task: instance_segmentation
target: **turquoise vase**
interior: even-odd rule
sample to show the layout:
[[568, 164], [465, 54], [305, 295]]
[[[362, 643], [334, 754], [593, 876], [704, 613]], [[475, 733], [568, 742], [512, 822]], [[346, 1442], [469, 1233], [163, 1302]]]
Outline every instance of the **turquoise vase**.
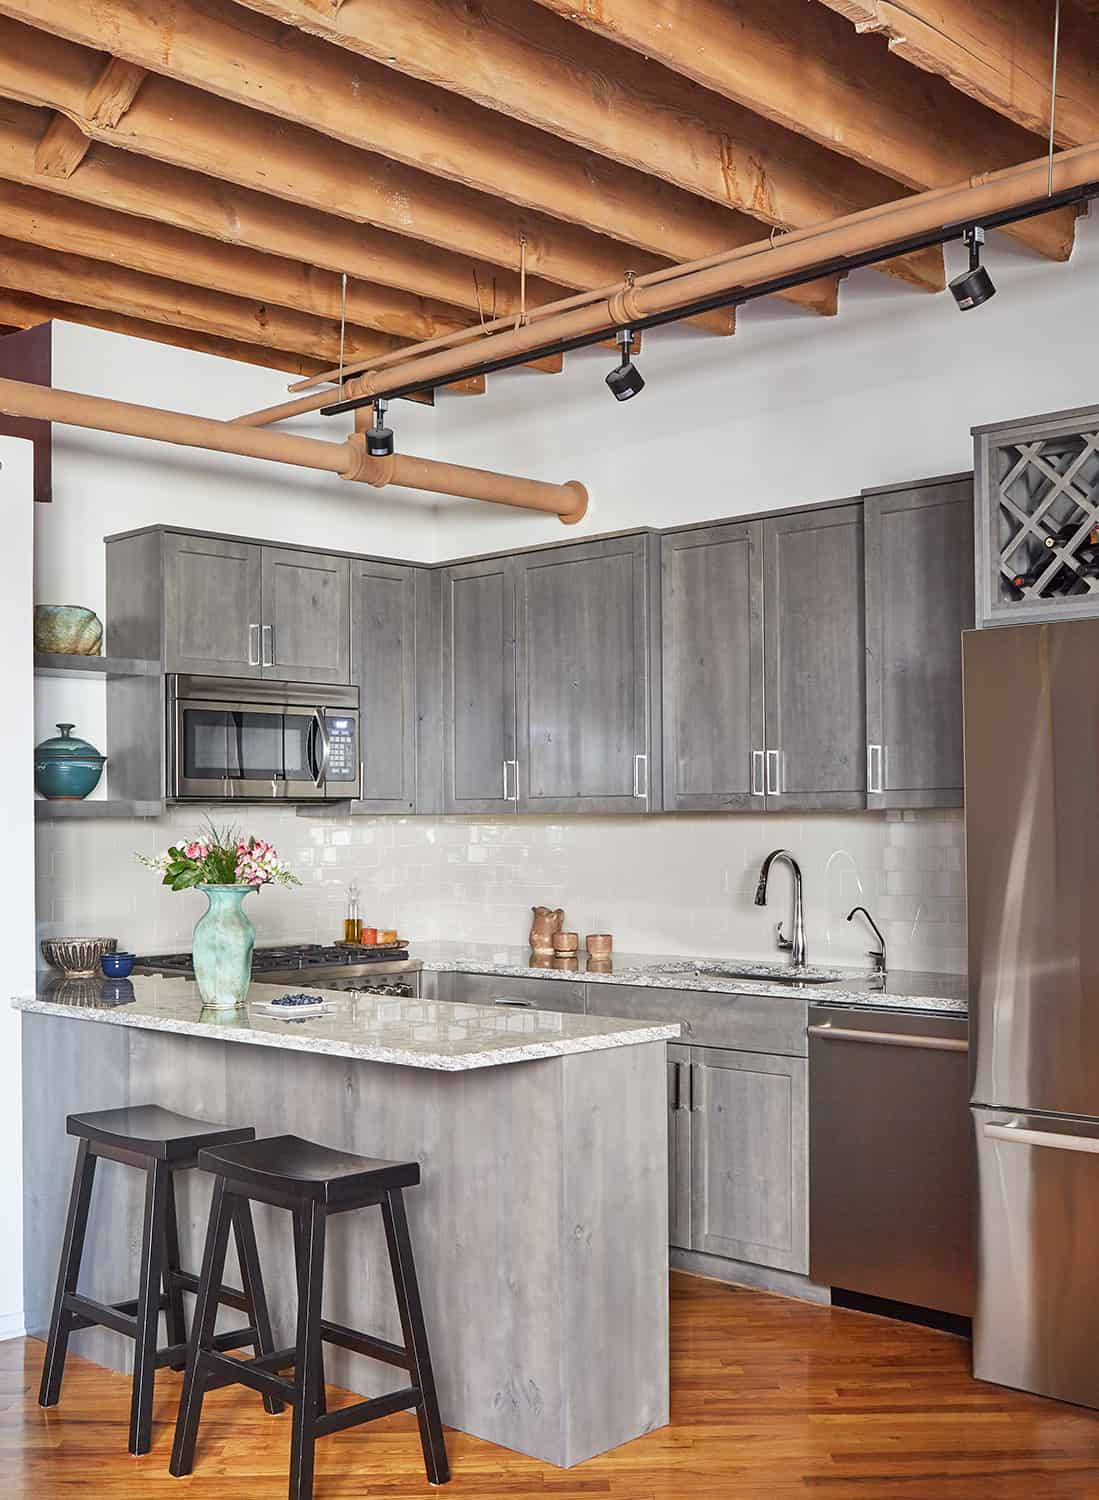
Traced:
[[197, 887], [207, 898], [209, 907], [196, 924], [193, 935], [192, 952], [195, 979], [204, 1008], [230, 1011], [243, 1008], [251, 980], [254, 929], [243, 909], [243, 900], [255, 888], [247, 885], [202, 884]]

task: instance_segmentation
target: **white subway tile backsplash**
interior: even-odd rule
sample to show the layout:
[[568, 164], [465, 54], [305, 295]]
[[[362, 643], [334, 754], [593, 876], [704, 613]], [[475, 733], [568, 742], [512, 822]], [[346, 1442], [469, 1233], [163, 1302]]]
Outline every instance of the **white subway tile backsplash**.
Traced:
[[[248, 902], [258, 942], [331, 941], [340, 934], [348, 883], [359, 885], [364, 918], [380, 926], [396, 926], [413, 941], [438, 937], [516, 944], [526, 939], [532, 905], [564, 906], [569, 930], [612, 932], [618, 950], [772, 958], [776, 922], [789, 919], [790, 879], [785, 867], [774, 867], [766, 911], [753, 905], [759, 863], [773, 847], [791, 848], [802, 865], [811, 959], [861, 963], [873, 935], [861, 920], [844, 921], [850, 907], [865, 903], [887, 933], [892, 966], [957, 972], [965, 969], [963, 817], [955, 811], [844, 815], [771, 815], [468, 819], [298, 817], [292, 808], [236, 810], [238, 823], [271, 839], [304, 883], [300, 891], [262, 890]], [[207, 809], [176, 809], [157, 821], [38, 825], [38, 911], [41, 936], [106, 933], [139, 952], [186, 948], [203, 903], [199, 894], [171, 894], [132, 852], [153, 853], [201, 828]]]

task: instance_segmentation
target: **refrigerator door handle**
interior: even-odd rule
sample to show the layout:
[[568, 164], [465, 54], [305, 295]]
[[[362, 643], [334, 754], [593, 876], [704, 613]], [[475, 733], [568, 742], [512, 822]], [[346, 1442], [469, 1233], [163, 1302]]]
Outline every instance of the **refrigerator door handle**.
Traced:
[[984, 1122], [981, 1128], [985, 1137], [1024, 1145], [1099, 1154], [1099, 1135], [1093, 1136], [1078, 1135], [1036, 1130], [1011, 1123]]

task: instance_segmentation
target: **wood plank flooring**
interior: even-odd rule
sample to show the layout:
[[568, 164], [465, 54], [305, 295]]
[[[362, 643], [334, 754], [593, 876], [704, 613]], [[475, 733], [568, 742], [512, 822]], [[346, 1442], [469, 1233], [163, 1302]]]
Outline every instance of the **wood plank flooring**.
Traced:
[[[676, 1273], [672, 1276], [672, 1425], [565, 1472], [458, 1433], [447, 1433], [454, 1478], [446, 1491], [432, 1491], [424, 1478], [414, 1420], [408, 1413], [319, 1442], [315, 1500], [444, 1494], [490, 1500], [707, 1500], [999, 1500], [1099, 1500], [1099, 1414], [973, 1382], [968, 1372], [968, 1345], [952, 1336], [851, 1312], [821, 1308]], [[267, 1418], [257, 1397], [235, 1388], [207, 1396], [195, 1475], [182, 1481], [166, 1474], [180, 1376], [158, 1373], [153, 1453], [134, 1459], [126, 1452], [129, 1382], [76, 1358], [69, 1360], [61, 1406], [45, 1413], [35, 1403], [43, 1345], [34, 1339], [0, 1342], [0, 1496], [7, 1500], [249, 1500], [282, 1500], [286, 1493], [289, 1417]]]

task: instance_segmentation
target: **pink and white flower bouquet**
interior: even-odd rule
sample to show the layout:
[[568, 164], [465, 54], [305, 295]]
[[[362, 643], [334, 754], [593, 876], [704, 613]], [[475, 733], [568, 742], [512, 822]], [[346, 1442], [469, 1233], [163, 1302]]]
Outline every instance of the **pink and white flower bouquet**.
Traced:
[[157, 857], [137, 856], [140, 862], [163, 875], [163, 884], [175, 891], [187, 890], [200, 885], [235, 885], [256, 888], [271, 883], [290, 888], [301, 883], [280, 858], [273, 844], [253, 835], [242, 836], [236, 828], [229, 826], [219, 829], [211, 821], [204, 835], [171, 847]]

